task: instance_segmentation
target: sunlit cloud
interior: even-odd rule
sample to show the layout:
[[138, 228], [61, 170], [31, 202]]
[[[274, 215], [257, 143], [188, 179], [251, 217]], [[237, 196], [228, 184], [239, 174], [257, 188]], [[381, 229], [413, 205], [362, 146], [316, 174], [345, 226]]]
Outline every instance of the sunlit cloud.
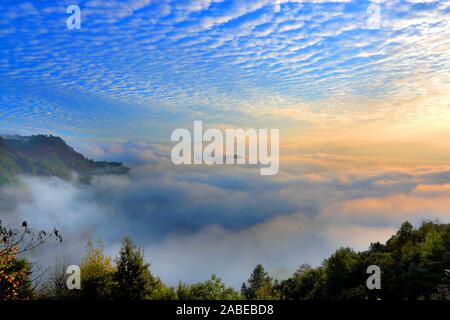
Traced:
[[[200, 118], [205, 121], [239, 126], [243, 118], [249, 123], [268, 125], [274, 117], [273, 127], [283, 123], [288, 131], [296, 127], [332, 128], [339, 133], [347, 128], [362, 127], [368, 122], [371, 131], [391, 130], [385, 136], [403, 136], [405, 130], [415, 134], [445, 131], [448, 121], [449, 51], [449, 1], [380, 1], [382, 28], [373, 30], [367, 28], [369, 1], [204, 1], [80, 1], [83, 17], [83, 28], [77, 32], [65, 29], [65, 6], [70, 2], [3, 2], [1, 6], [4, 18], [0, 23], [0, 67], [3, 77], [0, 98], [1, 126], [30, 132], [43, 129], [80, 137], [99, 135], [116, 139], [151, 138], [158, 129], [151, 129], [156, 124], [174, 126]], [[124, 121], [136, 129], [131, 133], [123, 127]]]
[[0, 189], [0, 215], [5, 223], [26, 221], [38, 228], [57, 227], [65, 237], [62, 245], [51, 244], [43, 250], [36, 252], [42, 265], [53, 263], [55, 256], [65, 257], [72, 263], [78, 264], [87, 238], [103, 239], [108, 254], [116, 254], [122, 236], [129, 235], [145, 249], [153, 271], [171, 285], [176, 285], [180, 279], [190, 282], [203, 280], [209, 274], [215, 273], [237, 288], [256, 263], [263, 263], [270, 272], [280, 277], [288, 276], [302, 263], [318, 264], [340, 246], [349, 246], [357, 250], [365, 250], [373, 241], [385, 242], [406, 219], [416, 225], [425, 220], [436, 220], [449, 223], [450, 169], [448, 165], [399, 163], [395, 164], [380, 163], [369, 156], [359, 156], [342, 153], [303, 153], [284, 162], [279, 174], [268, 179], [260, 176], [257, 169], [245, 167], [176, 167], [170, 161], [170, 147], [135, 141], [126, 143], [108, 143], [78, 142], [77, 147], [90, 157], [120, 160], [133, 167], [130, 176], [107, 176], [95, 178], [89, 186], [54, 178], [22, 177], [18, 185], [4, 186]]
[[[18, 185], [1, 187], [0, 212], [2, 219], [26, 219], [40, 227], [57, 224], [67, 241], [58, 249], [47, 251], [45, 261], [52, 262], [53, 254], [68, 255], [76, 264], [87, 238], [103, 238], [108, 253], [116, 252], [122, 236], [128, 234], [143, 246], [155, 272], [174, 286], [179, 280], [199, 281], [212, 272], [237, 287], [257, 263], [262, 263], [276, 275], [285, 267], [292, 273], [300, 263], [318, 264], [340, 245], [363, 249], [375, 241], [385, 241], [405, 219], [417, 224], [426, 218], [449, 222], [450, 140], [450, 1], [416, 0], [357, 1], [219, 0], [154, 1], [146, 0], [111, 1], [91, 0], [78, 1], [83, 14], [81, 30], [66, 29], [66, 8], [73, 1], [1, 1], [0, 40], [0, 132], [25, 134], [50, 133], [64, 137], [77, 150], [93, 159], [123, 161], [132, 168], [130, 177], [99, 177], [86, 186], [53, 178], [21, 177]], [[272, 178], [262, 178], [253, 167], [176, 167], [170, 162], [170, 132], [175, 128], [191, 126], [194, 120], [203, 120], [206, 128], [280, 128], [280, 172]], [[378, 27], [369, 26], [368, 6], [378, 4], [382, 10]], [[217, 260], [210, 257], [220, 251]]]

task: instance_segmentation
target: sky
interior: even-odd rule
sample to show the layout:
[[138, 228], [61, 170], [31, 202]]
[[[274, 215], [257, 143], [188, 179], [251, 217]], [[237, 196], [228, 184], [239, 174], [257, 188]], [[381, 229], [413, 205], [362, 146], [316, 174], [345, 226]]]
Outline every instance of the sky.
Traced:
[[[329, 133], [347, 139], [356, 132], [365, 138], [392, 139], [392, 135], [405, 139], [448, 131], [449, 111], [449, 1], [416, 0], [356, 1], [345, 0], [323, 1], [318, 0], [290, 1], [279, 0], [223, 1], [208, 0], [168, 1], [159, 0], [107, 1], [91, 0], [78, 2], [81, 12], [81, 30], [68, 30], [66, 7], [74, 1], [5, 1], [1, 2], [0, 40], [0, 81], [1, 129], [28, 133], [51, 131], [65, 136], [86, 139], [123, 140], [136, 139], [165, 141], [174, 128], [190, 125], [195, 120], [202, 120], [211, 126], [266, 127], [283, 127], [285, 143], [297, 142], [303, 138], [324, 140]], [[374, 13], [373, 6], [379, 7], [379, 19]]]
[[[53, 263], [56, 254], [77, 264], [87, 238], [102, 238], [109, 254], [116, 253], [122, 236], [129, 234], [143, 247], [155, 273], [172, 286], [182, 279], [190, 282], [204, 280], [214, 272], [237, 289], [257, 263], [263, 263], [274, 276], [285, 277], [303, 263], [317, 265], [341, 245], [363, 250], [373, 241], [386, 241], [405, 219], [417, 225], [426, 218], [450, 222], [450, 1], [417, 0], [353, 1], [222, 0], [36, 1], [2, 0], [0, 10], [0, 134], [53, 134], [63, 137], [73, 148], [96, 160], [122, 161], [132, 168], [130, 177], [99, 177], [88, 186], [53, 178], [21, 177], [20, 185], [0, 187], [0, 217], [11, 220], [26, 219], [43, 228], [56, 223], [67, 239], [63, 245], [40, 253], [42, 263]], [[195, 119], [212, 128], [280, 128], [280, 172], [273, 177], [262, 177], [257, 170], [245, 167], [174, 166], [170, 160], [170, 133], [176, 128], [192, 128]], [[81, 29], [67, 29], [67, 7], [76, 2], [81, 10]]]

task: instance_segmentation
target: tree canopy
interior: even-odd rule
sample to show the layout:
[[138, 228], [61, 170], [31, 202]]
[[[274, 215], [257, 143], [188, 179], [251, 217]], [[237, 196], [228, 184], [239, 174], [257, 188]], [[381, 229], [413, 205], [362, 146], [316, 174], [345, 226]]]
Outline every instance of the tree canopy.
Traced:
[[[352, 300], [381, 299], [385, 300], [450, 299], [450, 224], [427, 221], [417, 228], [406, 221], [386, 243], [372, 243], [368, 249], [359, 253], [349, 248], [340, 248], [316, 267], [303, 263], [292, 276], [281, 281], [274, 280], [261, 264], [256, 265], [246, 282], [242, 284], [240, 293], [234, 288], [226, 286], [219, 277], [213, 275], [206, 281], [189, 284], [180, 281], [176, 288], [166, 286], [159, 277], [152, 274], [149, 263], [144, 259], [144, 251], [127, 236], [123, 239], [121, 248], [116, 258], [105, 255], [102, 242], [88, 241], [85, 253], [80, 262], [81, 278], [81, 289], [73, 291], [66, 288], [66, 265], [56, 265], [43, 292], [36, 295], [33, 290], [32, 267], [26, 259], [18, 256], [25, 248], [33, 248], [43, 243], [38, 234], [30, 239], [24, 240], [33, 233], [26, 223], [20, 228], [10, 228], [2, 227], [3, 239], [0, 245], [0, 299], [30, 299], [38, 297], [45, 299], [113, 299], [132, 300], [155, 299], [208, 300], [225, 300], [246, 299], [253, 300], [274, 299], [297, 300]], [[377, 265], [381, 271], [381, 289], [370, 290], [365, 284], [368, 278], [367, 267]], [[52, 236], [61, 236], [54, 232]]]

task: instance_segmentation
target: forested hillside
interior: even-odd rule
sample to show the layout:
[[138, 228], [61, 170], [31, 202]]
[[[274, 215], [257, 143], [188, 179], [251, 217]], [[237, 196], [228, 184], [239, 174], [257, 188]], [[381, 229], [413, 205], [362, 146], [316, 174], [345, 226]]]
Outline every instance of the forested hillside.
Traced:
[[70, 179], [75, 172], [82, 179], [89, 179], [92, 175], [103, 174], [124, 174], [128, 172], [128, 168], [117, 162], [99, 162], [88, 159], [66, 144], [64, 140], [58, 137], [42, 135], [36, 135], [32, 136], [6, 136], [0, 137], [0, 184], [2, 184], [13, 181], [18, 174], [24, 174], [40, 176], [56, 176], [65, 179]]

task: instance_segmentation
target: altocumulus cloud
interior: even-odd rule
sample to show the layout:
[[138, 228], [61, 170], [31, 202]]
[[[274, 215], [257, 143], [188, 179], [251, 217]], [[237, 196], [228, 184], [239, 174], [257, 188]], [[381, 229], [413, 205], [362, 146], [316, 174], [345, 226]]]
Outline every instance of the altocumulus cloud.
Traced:
[[386, 240], [393, 234], [400, 223], [407, 219], [416, 224], [425, 219], [438, 219], [444, 223], [450, 220], [449, 168], [444, 166], [373, 167], [360, 165], [362, 160], [335, 154], [305, 154], [300, 157], [284, 161], [279, 175], [270, 178], [260, 176], [257, 169], [242, 167], [175, 166], [170, 163], [168, 147], [140, 142], [78, 145], [86, 154], [106, 159], [121, 159], [133, 167], [131, 176], [110, 176], [96, 177], [89, 186], [53, 178], [20, 177], [20, 184], [1, 188], [0, 216], [7, 222], [29, 221], [30, 225], [42, 228], [58, 227], [65, 238], [61, 245], [49, 244], [37, 252], [35, 257], [42, 265], [53, 264], [56, 257], [66, 257], [69, 263], [78, 263], [87, 239], [103, 239], [108, 254], [116, 254], [122, 236], [129, 235], [143, 247], [154, 272], [169, 284], [174, 285], [181, 279], [189, 282], [203, 280], [214, 272], [228, 283], [238, 287], [257, 263], [263, 263], [276, 277], [283, 277], [294, 271], [299, 264], [308, 262], [316, 265], [340, 246], [349, 246], [362, 251], [372, 242]]
[[[0, 110], [2, 129], [31, 133], [41, 129], [69, 132], [78, 137], [94, 134], [99, 137], [130, 139], [156, 134], [176, 120], [184, 123], [201, 114], [204, 120], [240, 125], [243, 118], [255, 123], [281, 118], [284, 122], [296, 119], [311, 125], [320, 125], [326, 122], [388, 119], [402, 121], [405, 115], [420, 122], [432, 104], [444, 129], [449, 119], [441, 116], [447, 109], [450, 62], [449, 55], [449, 0], [410, 0], [371, 1], [329, 0], [223, 0], [164, 0], [78, 1], [83, 13], [82, 31], [69, 33], [65, 28], [66, 9], [73, 1], [31, 1], [15, 0], [1, 2], [0, 41], [0, 104], [7, 107]], [[368, 6], [378, 2], [382, 11], [381, 30], [367, 29]], [[416, 103], [423, 111], [414, 116], [410, 92], [416, 92], [420, 98]]]

